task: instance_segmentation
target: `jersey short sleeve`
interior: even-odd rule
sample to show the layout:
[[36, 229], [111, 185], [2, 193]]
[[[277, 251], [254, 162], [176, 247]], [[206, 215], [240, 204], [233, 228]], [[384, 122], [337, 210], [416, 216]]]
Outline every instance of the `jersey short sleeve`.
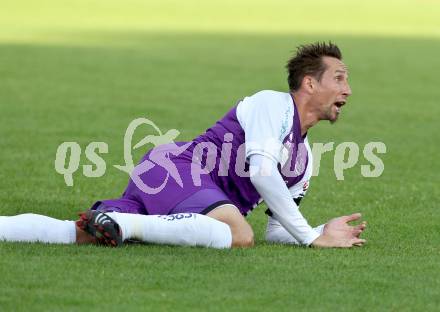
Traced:
[[292, 128], [294, 111], [292, 100], [289, 93], [287, 93], [265, 90], [243, 99], [237, 106], [237, 118], [245, 133], [246, 155], [247, 160], [253, 154], [258, 154], [270, 157], [278, 163], [281, 161], [283, 144], [283, 141]]

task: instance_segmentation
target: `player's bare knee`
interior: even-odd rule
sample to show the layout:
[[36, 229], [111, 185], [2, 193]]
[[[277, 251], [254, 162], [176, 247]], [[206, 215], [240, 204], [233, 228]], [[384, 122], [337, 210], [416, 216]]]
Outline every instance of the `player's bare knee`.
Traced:
[[232, 247], [250, 247], [254, 245], [254, 235], [251, 226], [247, 223], [245, 219], [241, 214], [237, 207], [228, 204], [219, 207], [207, 214], [209, 216], [227, 224], [230, 227], [232, 236]]
[[254, 235], [252, 231], [251, 233], [249, 233], [245, 236], [243, 237], [242, 242], [242, 247], [250, 247], [254, 246]]
[[237, 239], [233, 239], [233, 243], [232, 246], [235, 247], [250, 247], [254, 246], [254, 240], [252, 236], [247, 236], [245, 237], [241, 237]]
[[239, 229], [235, 231], [232, 231], [232, 243], [233, 247], [252, 247], [254, 244], [254, 234], [252, 230], [249, 225], [249, 229], [243, 230], [244, 229]]

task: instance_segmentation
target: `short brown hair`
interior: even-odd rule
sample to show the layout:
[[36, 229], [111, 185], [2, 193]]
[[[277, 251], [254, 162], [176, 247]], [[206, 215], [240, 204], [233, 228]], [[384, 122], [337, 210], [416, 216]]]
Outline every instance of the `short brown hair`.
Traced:
[[302, 45], [297, 48], [296, 55], [289, 60], [286, 66], [288, 73], [288, 83], [291, 91], [296, 91], [300, 88], [302, 80], [306, 75], [310, 75], [320, 80], [326, 68], [325, 64], [322, 61], [322, 57], [327, 56], [336, 58], [340, 60], [342, 59], [342, 55], [340, 49], [334, 44], [330, 42], [329, 43], [321, 42], [323, 43], [318, 42], [306, 45]]

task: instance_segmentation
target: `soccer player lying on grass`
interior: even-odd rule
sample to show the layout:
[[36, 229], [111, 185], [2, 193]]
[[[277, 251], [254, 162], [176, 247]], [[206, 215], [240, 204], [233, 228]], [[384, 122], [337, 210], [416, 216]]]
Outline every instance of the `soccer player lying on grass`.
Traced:
[[191, 142], [172, 143], [155, 147], [147, 153], [133, 172], [127, 188], [120, 199], [98, 201], [91, 209], [81, 214], [79, 221], [63, 221], [35, 214], [27, 214], [9, 217], [0, 217], [0, 238], [9, 241], [38, 241], [52, 243], [99, 243], [111, 246], [119, 246], [126, 240], [136, 240], [150, 243], [212, 247], [217, 248], [246, 247], [254, 245], [253, 230], [245, 219], [246, 215], [264, 200], [269, 208], [266, 239], [271, 242], [328, 247], [343, 247], [362, 246], [366, 240], [359, 238], [366, 226], [365, 222], [352, 226], [348, 222], [358, 220], [361, 214], [354, 214], [333, 219], [313, 229], [299, 211], [298, 206], [308, 187], [312, 169], [312, 155], [307, 139], [307, 131], [320, 120], [335, 122], [351, 91], [347, 80], [348, 72], [343, 62], [339, 48], [335, 44], [317, 43], [299, 47], [297, 53], [287, 64], [290, 92], [262, 91], [243, 99], [212, 127]]

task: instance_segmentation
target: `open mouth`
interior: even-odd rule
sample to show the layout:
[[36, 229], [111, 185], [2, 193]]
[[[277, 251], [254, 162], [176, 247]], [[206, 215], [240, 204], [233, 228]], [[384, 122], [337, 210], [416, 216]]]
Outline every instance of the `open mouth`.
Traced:
[[345, 105], [346, 102], [344, 101], [337, 101], [333, 104], [337, 107], [336, 108], [337, 113], [340, 113], [341, 108], [344, 104]]

